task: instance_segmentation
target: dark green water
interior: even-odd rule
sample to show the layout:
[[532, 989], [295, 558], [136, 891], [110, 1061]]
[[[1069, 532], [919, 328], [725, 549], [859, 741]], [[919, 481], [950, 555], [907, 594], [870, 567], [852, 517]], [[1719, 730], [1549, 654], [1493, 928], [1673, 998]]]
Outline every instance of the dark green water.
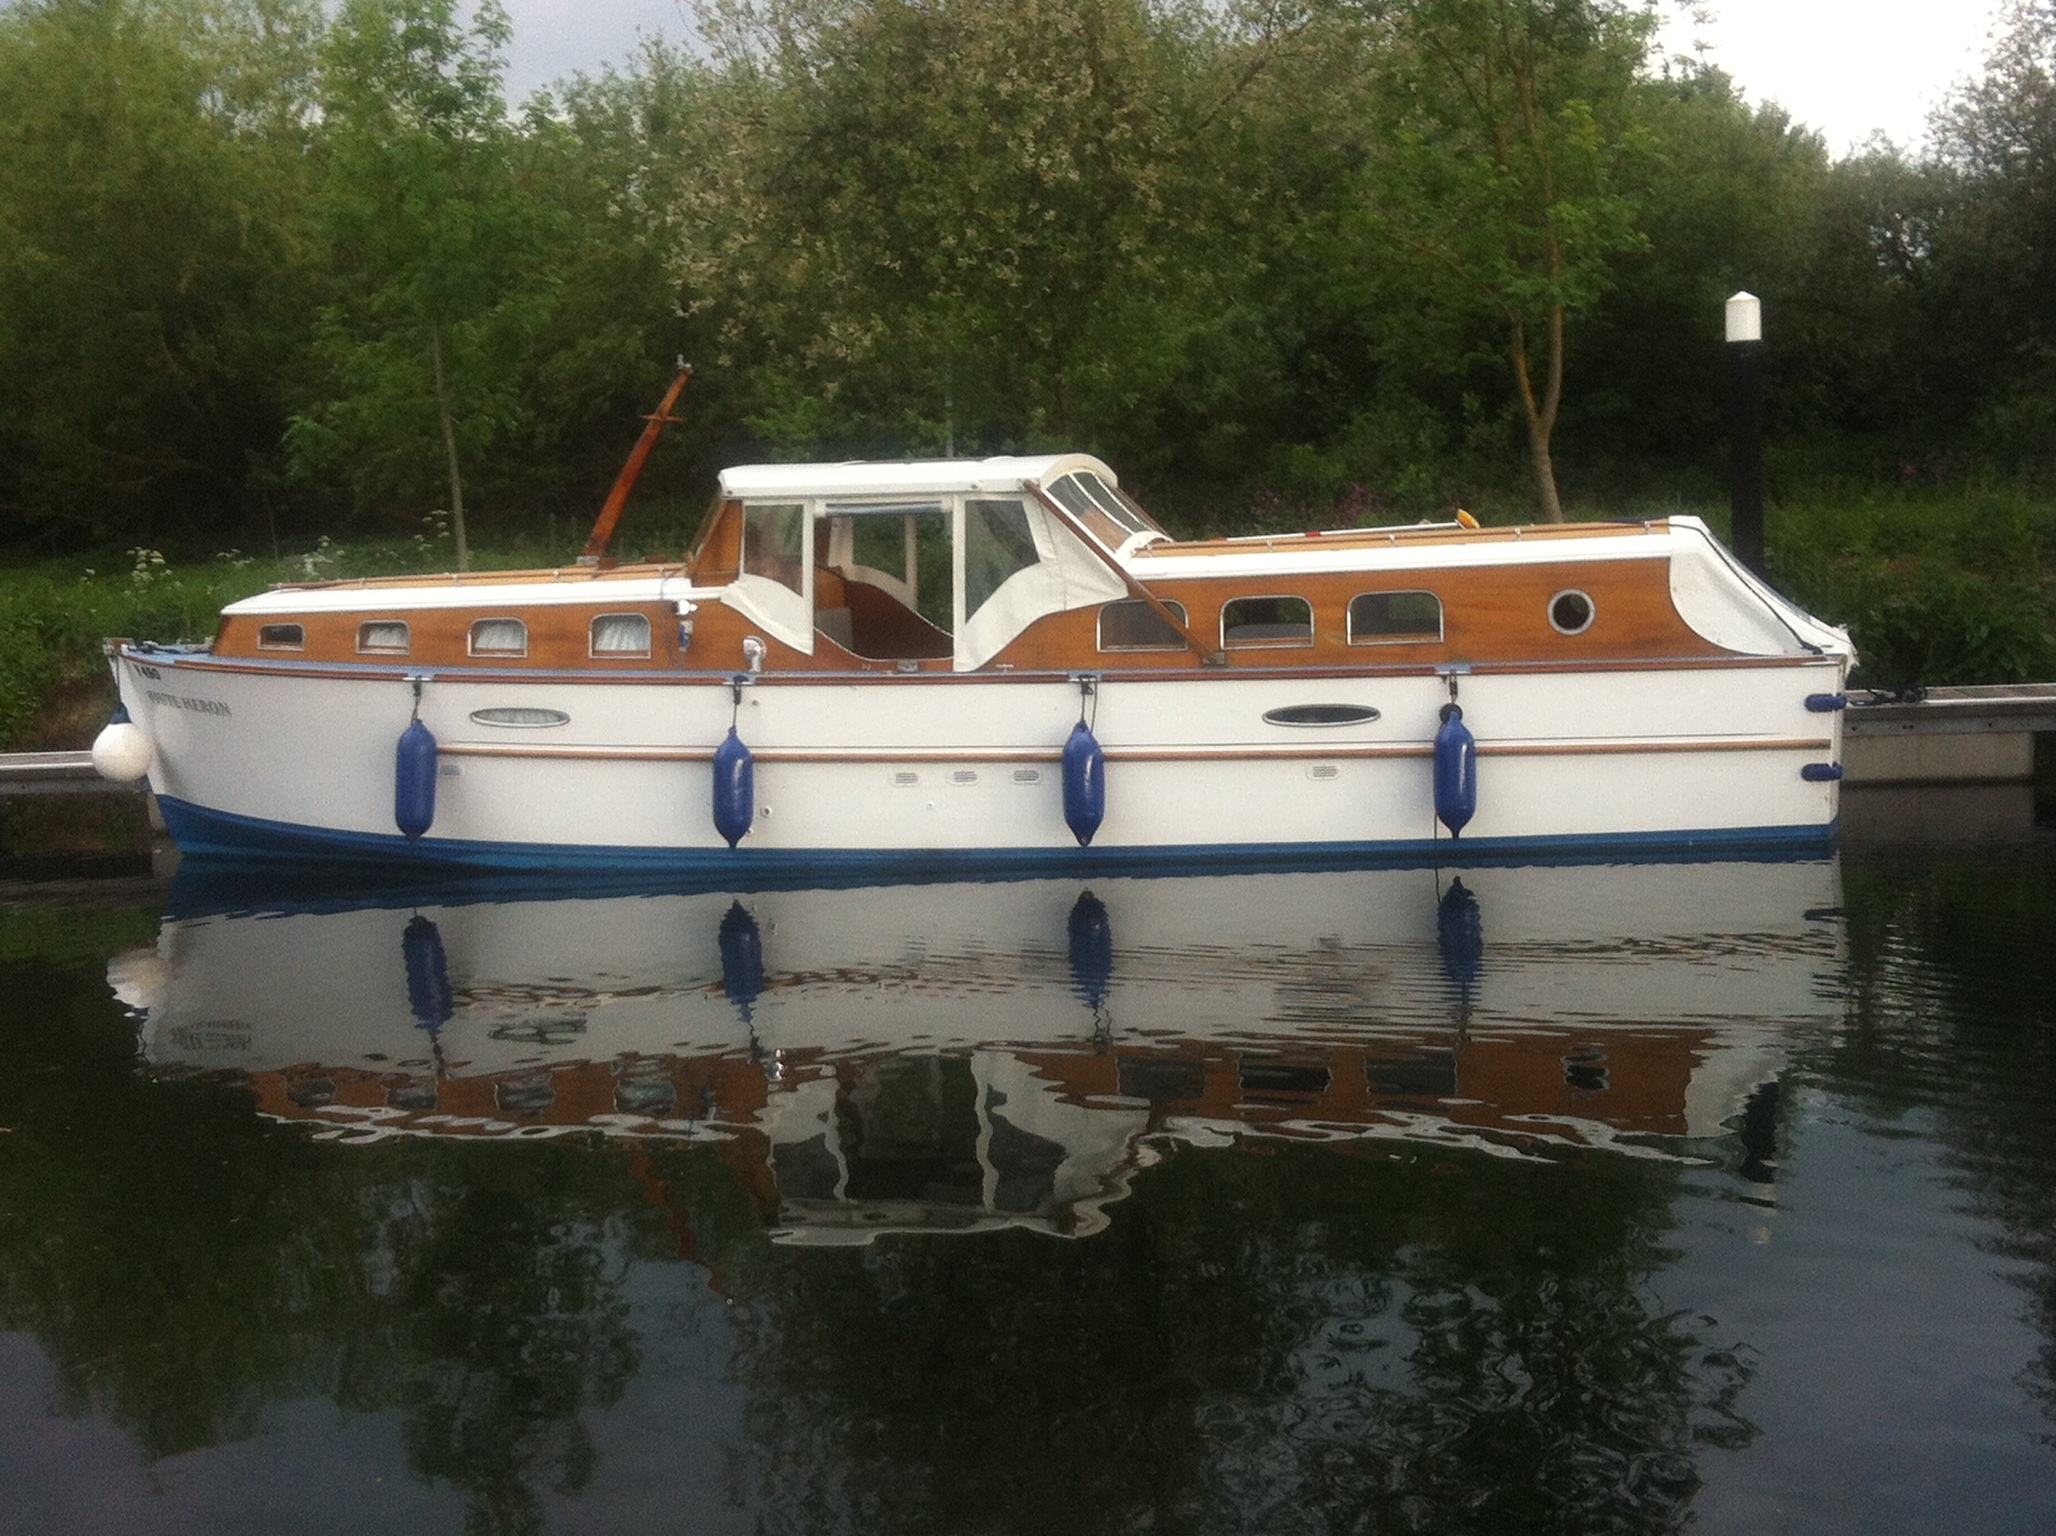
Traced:
[[2033, 844], [1987, 851], [1848, 851], [1834, 863], [1643, 866], [1340, 874], [743, 893], [480, 887], [398, 892], [184, 877], [172, 888], [13, 892], [0, 930], [0, 1531], [1524, 1532], [2021, 1532], [2056, 1524], [2056, 856]]

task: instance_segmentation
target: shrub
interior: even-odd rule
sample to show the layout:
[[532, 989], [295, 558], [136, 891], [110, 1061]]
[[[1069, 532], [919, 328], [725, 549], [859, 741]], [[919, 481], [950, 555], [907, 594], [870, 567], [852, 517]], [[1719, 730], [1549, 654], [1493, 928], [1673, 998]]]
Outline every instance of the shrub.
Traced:
[[1971, 487], [1945, 491], [1817, 493], [1774, 508], [1768, 528], [1770, 572], [1780, 588], [1820, 615], [1849, 627], [1861, 657], [1855, 680], [1862, 686], [1997, 684], [2045, 678], [2056, 672], [2056, 633], [2052, 633], [2051, 553], [2056, 544], [2056, 505], [2010, 488]]

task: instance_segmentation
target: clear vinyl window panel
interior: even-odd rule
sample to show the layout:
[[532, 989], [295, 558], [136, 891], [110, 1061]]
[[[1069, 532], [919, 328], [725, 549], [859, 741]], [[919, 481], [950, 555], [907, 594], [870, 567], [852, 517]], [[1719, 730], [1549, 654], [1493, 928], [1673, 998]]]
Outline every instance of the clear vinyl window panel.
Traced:
[[1018, 499], [973, 499], [966, 499], [964, 524], [965, 614], [975, 614], [1008, 578], [1039, 563], [1040, 558], [1024, 504]]
[[798, 594], [804, 591], [804, 543], [806, 516], [804, 505], [797, 503], [746, 504], [743, 513], [742, 572], [769, 579]]
[[1120, 517], [1108, 510], [1108, 504], [1119, 508], [1120, 504], [1109, 495], [1104, 505], [1093, 493], [1091, 486], [1105, 487], [1096, 476], [1075, 473], [1061, 478], [1048, 486], [1048, 494], [1083, 527], [1109, 549], [1118, 549], [1135, 530], [1124, 508]]

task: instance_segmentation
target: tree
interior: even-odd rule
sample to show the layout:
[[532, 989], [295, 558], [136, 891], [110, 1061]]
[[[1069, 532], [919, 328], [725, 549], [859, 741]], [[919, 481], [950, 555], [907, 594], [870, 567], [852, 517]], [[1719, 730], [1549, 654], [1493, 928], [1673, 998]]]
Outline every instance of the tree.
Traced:
[[1569, 316], [1590, 307], [1612, 282], [1612, 259], [1641, 245], [1633, 201], [1620, 190], [1617, 172], [1637, 143], [1627, 105], [1648, 37], [1649, 18], [1618, 0], [1375, 0], [1367, 9], [1383, 43], [1372, 63], [1387, 76], [1373, 107], [1383, 118], [1368, 191], [1371, 214], [1392, 255], [1411, 265], [1420, 299], [1451, 311], [1483, 313], [1498, 323], [1524, 421], [1536, 497], [1545, 519], [1562, 520], [1551, 443], [1563, 402]]
[[1195, 136], [1182, 86], [1191, 36], [1185, 17], [1141, 0], [951, 0], [824, 4], [732, 5], [708, 15], [727, 106], [715, 119], [730, 139], [713, 152], [683, 207], [677, 266], [688, 300], [716, 312], [728, 356], [755, 360], [765, 433], [795, 445], [890, 439], [925, 450], [1083, 435], [1159, 361], [1149, 344], [1195, 296], [1176, 262], [1205, 191], [1185, 171]]
[[147, 537], [162, 531], [224, 532], [249, 513], [251, 469], [275, 448], [287, 412], [286, 379], [312, 304], [311, 272], [297, 230], [305, 206], [306, 64], [321, 15], [309, 0], [29, 0], [0, 11], [0, 526], [77, 537]]
[[1962, 90], [1935, 118], [1939, 157], [1963, 180], [1955, 218], [1942, 233], [1934, 259], [1951, 302], [1949, 319], [1955, 334], [1976, 339], [1975, 356], [1988, 420], [2003, 440], [2033, 444], [2034, 456], [2046, 464], [2050, 437], [2056, 430], [2056, 0], [2012, 0], [1981, 79]]
[[462, 459], [481, 453], [510, 429], [516, 412], [515, 368], [550, 280], [540, 258], [547, 212], [519, 192], [512, 170], [517, 131], [507, 121], [501, 81], [509, 23], [495, 0], [481, 4], [468, 28], [459, 21], [457, 0], [346, 0], [330, 32], [322, 65], [323, 132], [328, 161], [318, 211], [336, 286], [320, 320], [316, 346], [328, 369], [325, 394], [294, 422], [293, 444], [300, 471], [310, 477], [343, 465], [362, 495], [409, 494], [433, 479], [437, 462], [447, 488], [458, 569], [469, 568]]

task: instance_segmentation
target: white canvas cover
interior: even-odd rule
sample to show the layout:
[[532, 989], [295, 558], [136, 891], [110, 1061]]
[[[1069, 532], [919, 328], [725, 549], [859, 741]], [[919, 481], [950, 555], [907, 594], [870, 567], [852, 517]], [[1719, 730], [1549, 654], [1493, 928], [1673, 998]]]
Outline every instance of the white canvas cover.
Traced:
[[1809, 650], [1828, 655], [1854, 657], [1854, 647], [1846, 630], [1824, 622], [1793, 605], [1744, 568], [1719, 546], [1700, 519], [1680, 516], [1670, 519], [1673, 536], [1668, 582], [1674, 607], [1687, 625], [1707, 640], [1739, 654], [1765, 656], [1797, 654]]
[[1039, 562], [1010, 576], [962, 625], [956, 640], [955, 669], [972, 670], [985, 664], [1032, 623], [1044, 615], [1096, 604], [1127, 596], [1127, 586], [1033, 499], [1024, 498], [1029, 526], [1034, 535]]

